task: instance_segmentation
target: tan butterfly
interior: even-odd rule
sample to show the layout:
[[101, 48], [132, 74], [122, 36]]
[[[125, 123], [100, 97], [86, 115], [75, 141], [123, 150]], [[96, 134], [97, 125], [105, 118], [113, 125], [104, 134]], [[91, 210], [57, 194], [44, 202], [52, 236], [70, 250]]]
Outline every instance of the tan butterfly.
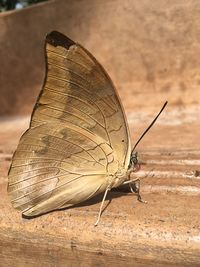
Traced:
[[130, 175], [137, 163], [136, 154], [131, 149], [130, 137], [127, 123], [123, 109], [116, 91], [109, 77], [103, 68], [88, 51], [59, 32], [54, 31], [46, 36], [46, 76], [44, 84], [33, 111], [29, 128], [23, 135], [14, 154], [9, 172], [8, 192], [14, 207], [22, 211], [23, 215], [30, 217], [39, 215], [54, 210], [71, 206], [84, 201], [100, 193], [105, 191], [96, 224], [99, 220], [106, 195], [110, 189], [125, 183], [130, 184], [136, 180], [131, 180]]

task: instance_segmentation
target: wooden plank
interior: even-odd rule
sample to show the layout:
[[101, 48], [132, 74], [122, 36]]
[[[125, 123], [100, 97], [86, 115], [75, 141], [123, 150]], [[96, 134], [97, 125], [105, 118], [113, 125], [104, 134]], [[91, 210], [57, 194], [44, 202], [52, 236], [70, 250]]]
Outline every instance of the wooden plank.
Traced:
[[[1, 121], [0, 126], [0, 147], [1, 155], [0, 160], [1, 164], [0, 191], [1, 198], [0, 207], [0, 256], [2, 266], [109, 266], [200, 266], [200, 230], [199, 226], [200, 208], [200, 145], [197, 133], [200, 128], [200, 124], [196, 122], [177, 124], [171, 117], [171, 109], [169, 108], [154, 128], [145, 138], [138, 148], [142, 169], [137, 173], [141, 178], [148, 174], [142, 181], [141, 190], [143, 198], [149, 202], [145, 204], [137, 202], [136, 197], [125, 188], [109, 193], [107, 200], [107, 206], [102, 216], [99, 226], [93, 227], [96, 218], [102, 196], [97, 197], [83, 204], [71, 209], [54, 212], [31, 220], [23, 219], [18, 211], [12, 208], [6, 192], [7, 182], [7, 171], [9, 167], [11, 156], [21, 134], [26, 128], [28, 124], [28, 118], [18, 118]], [[148, 114], [141, 112], [140, 116], [142, 123], [137, 121], [138, 113], [129, 113], [129, 119], [131, 131], [134, 127], [134, 139], [139, 136], [152, 112]], [[133, 125], [133, 121], [137, 122], [137, 130]]]

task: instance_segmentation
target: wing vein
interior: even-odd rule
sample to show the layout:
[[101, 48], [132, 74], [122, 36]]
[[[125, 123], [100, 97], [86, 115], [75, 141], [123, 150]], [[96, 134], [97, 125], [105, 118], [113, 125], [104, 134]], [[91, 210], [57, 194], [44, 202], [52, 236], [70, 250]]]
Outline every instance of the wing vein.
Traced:
[[[104, 129], [105, 129], [103, 125], [101, 124], [94, 118], [89, 114], [85, 112], [84, 111], [77, 108], [73, 106], [72, 107], [73, 109], [79, 111], [81, 113], [82, 113], [87, 116], [91, 119], [97, 123], [95, 124], [97, 124]], [[82, 120], [86, 122], [92, 126], [91, 123], [89, 123], [87, 119], [84, 119], [84, 118], [74, 114], [74, 113], [71, 112], [66, 110], [55, 108], [54, 109], [60, 111], [64, 113], [67, 113], [76, 117], [77, 117]], [[55, 102], [59, 103], [64, 104], [63, 102], [59, 101], [54, 99], [53, 102]], [[45, 107], [50, 108], [52, 108], [53, 109], [51, 106], [45, 104]]]
[[[58, 94], [59, 95], [69, 96], [70, 97], [80, 101], [81, 102], [86, 103], [84, 104], [88, 105], [88, 103], [82, 99], [79, 98], [73, 95], [67, 94], [69, 93], [65, 93], [59, 92], [57, 91], [52, 88], [48, 87], [50, 86], [45, 86], [45, 89], [49, 91], [51, 91]], [[104, 121], [104, 125], [105, 123], [105, 118], [103, 113], [97, 104], [90, 99], [89, 101], [90, 101], [92, 106], [93, 104], [98, 110], [101, 114]], [[102, 125], [103, 129], [104, 128], [106, 127]]]

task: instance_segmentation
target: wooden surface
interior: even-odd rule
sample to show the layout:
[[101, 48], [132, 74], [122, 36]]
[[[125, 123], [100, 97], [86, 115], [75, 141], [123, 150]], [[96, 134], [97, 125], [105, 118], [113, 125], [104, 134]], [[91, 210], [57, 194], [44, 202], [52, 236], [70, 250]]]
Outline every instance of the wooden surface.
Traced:
[[[102, 195], [82, 205], [68, 210], [58, 211], [30, 220], [23, 219], [20, 213], [12, 208], [6, 192], [7, 182], [7, 173], [12, 155], [21, 134], [27, 127], [29, 118], [23, 117], [2, 119], [0, 123], [0, 158], [1, 162], [0, 169], [0, 193], [1, 197], [0, 208], [0, 266], [200, 266], [200, 152], [199, 132], [200, 128], [199, 110], [195, 109], [185, 110], [174, 109], [169, 106], [157, 124], [142, 141], [138, 148], [142, 169], [137, 175], [142, 178], [147, 175], [142, 181], [141, 190], [143, 198], [149, 202], [145, 204], [137, 202], [136, 197], [123, 188], [118, 191], [114, 191], [109, 194], [107, 200], [108, 205], [102, 216], [99, 226], [94, 226]], [[153, 112], [146, 113], [138, 112], [127, 113], [133, 139], [136, 140], [153, 116]]]

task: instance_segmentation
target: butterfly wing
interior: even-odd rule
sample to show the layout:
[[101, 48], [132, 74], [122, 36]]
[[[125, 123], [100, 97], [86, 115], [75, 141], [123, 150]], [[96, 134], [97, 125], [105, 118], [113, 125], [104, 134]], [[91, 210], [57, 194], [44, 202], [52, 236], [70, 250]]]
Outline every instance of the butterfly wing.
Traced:
[[33, 111], [29, 128], [22, 136], [13, 158], [9, 173], [8, 191], [14, 207], [21, 210], [28, 216], [33, 216], [64, 207], [70, 206], [81, 202], [105, 190], [108, 185], [110, 175], [114, 175], [121, 165], [127, 169], [130, 158], [130, 139], [127, 125], [123, 110], [113, 84], [103, 68], [89, 52], [59, 32], [51, 32], [46, 39], [46, 53], [47, 71], [44, 85]]

